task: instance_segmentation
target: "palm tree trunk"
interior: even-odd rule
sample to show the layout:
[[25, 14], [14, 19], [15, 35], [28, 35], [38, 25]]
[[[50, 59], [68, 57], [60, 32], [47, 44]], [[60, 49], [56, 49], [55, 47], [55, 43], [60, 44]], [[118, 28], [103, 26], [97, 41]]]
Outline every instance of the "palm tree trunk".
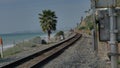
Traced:
[[52, 31], [48, 30], [48, 40], [50, 40], [50, 36], [51, 32]]

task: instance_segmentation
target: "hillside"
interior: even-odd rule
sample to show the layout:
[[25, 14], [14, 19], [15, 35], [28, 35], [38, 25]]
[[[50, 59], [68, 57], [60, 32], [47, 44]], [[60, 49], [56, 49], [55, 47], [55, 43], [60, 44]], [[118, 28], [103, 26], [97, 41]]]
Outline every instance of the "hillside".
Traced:
[[120, 0], [117, 0], [117, 6], [120, 6]]
[[92, 30], [93, 28], [92, 16], [90, 14], [88, 17], [87, 15], [81, 23], [79, 27], [77, 28], [80, 30], [84, 30], [82, 29], [87, 30]]

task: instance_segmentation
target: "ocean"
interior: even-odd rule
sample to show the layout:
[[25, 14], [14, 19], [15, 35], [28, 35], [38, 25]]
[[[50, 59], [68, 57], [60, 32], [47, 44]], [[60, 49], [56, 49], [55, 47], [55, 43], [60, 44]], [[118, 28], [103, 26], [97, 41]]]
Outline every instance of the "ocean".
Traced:
[[3, 43], [3, 48], [8, 48], [14, 46], [14, 44], [27, 40], [29, 40], [37, 36], [41, 36], [39, 37], [43, 38], [47, 37], [47, 34], [43, 33], [18, 33], [14, 34], [0, 34], [0, 37], [2, 37]]

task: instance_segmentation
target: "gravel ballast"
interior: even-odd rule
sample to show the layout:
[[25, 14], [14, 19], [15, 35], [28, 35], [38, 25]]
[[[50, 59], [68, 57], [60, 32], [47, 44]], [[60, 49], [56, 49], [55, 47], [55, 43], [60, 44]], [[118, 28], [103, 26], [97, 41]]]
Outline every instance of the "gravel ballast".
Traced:
[[[57, 57], [44, 66], [42, 67], [45, 68], [108, 68], [110, 67], [106, 67], [106, 61], [102, 60], [95, 55], [95, 50], [94, 52], [92, 44], [92, 40], [91, 36], [90, 36], [86, 34], [84, 34], [81, 39], [80, 38], [77, 42], [67, 49], [61, 54]], [[30, 53], [34, 53], [36, 52], [45, 49], [43, 48], [47, 48], [54, 45], [43, 45], [45, 46], [36, 47], [33, 49], [29, 51], [22, 52], [22, 53], [11, 57], [2, 59], [0, 63], [0, 66], [6, 64], [11, 62], [8, 60], [16, 60], [27, 55], [32, 54]]]
[[103, 62], [97, 59], [99, 58], [95, 56], [95, 53], [92, 46], [92, 42], [91, 37], [87, 35], [82, 35], [84, 36], [72, 46], [65, 50], [64, 53], [63, 53], [59, 56], [53, 60], [51, 61], [42, 68], [105, 68], [105, 63], [104, 65], [103, 63], [101, 67], [101, 62], [102, 64]]

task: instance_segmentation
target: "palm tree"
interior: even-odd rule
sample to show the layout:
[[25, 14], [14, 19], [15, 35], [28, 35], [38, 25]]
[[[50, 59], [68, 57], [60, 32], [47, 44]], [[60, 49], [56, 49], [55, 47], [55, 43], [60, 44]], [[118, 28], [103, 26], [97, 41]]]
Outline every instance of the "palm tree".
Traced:
[[50, 10], [43, 10], [42, 13], [37, 14], [39, 15], [40, 23], [40, 25], [42, 29], [42, 31], [49, 33], [48, 34], [48, 40], [50, 40], [50, 34], [53, 33], [51, 32], [56, 30], [56, 26], [57, 20], [56, 21], [57, 18], [55, 12]]

